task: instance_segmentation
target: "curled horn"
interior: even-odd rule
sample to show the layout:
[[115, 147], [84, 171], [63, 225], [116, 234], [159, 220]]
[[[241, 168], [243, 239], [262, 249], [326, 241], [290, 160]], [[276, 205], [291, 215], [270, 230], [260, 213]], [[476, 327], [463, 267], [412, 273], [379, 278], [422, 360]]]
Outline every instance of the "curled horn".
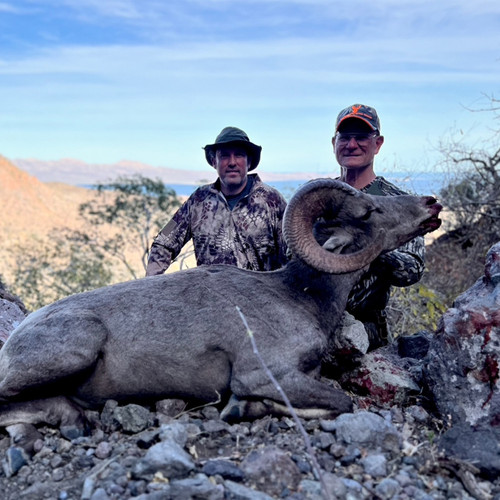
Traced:
[[323, 248], [316, 240], [313, 234], [313, 228], [317, 219], [327, 213], [331, 214], [335, 212], [335, 207], [341, 206], [347, 196], [354, 196], [358, 192], [349, 185], [334, 179], [325, 178], [311, 181], [299, 188], [288, 204], [283, 218], [283, 232], [290, 251], [312, 267], [323, 272], [339, 274], [355, 271], [369, 264], [383, 249], [383, 233], [379, 234], [375, 241], [366, 248], [351, 254], [335, 254]]

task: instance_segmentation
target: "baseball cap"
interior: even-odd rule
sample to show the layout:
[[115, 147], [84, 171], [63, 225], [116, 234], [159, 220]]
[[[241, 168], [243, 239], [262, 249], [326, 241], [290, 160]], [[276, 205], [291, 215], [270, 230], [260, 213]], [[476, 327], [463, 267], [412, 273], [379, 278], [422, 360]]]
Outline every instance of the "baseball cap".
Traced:
[[340, 124], [344, 121], [348, 119], [359, 119], [363, 121], [369, 125], [374, 131], [380, 132], [380, 122], [376, 110], [372, 107], [361, 104], [354, 104], [344, 109], [339, 113], [337, 117], [335, 130], [338, 131]]

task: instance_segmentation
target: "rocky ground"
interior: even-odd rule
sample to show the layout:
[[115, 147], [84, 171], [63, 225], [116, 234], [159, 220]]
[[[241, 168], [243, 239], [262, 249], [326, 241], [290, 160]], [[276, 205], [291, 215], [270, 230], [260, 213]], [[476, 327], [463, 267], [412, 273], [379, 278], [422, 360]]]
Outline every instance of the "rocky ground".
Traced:
[[27, 462], [8, 435], [0, 439], [0, 454], [3, 458], [0, 479], [1, 498], [5, 500], [46, 498], [63, 500], [76, 499], [219, 499], [258, 500], [270, 498], [309, 499], [500, 499], [500, 479], [486, 480], [473, 465], [445, 455], [435, 445], [445, 424], [432, 418], [421, 406], [415, 405], [404, 408], [357, 410], [333, 420], [296, 420], [291, 417], [268, 417], [252, 422], [229, 424], [220, 420], [218, 411], [213, 405], [184, 413], [181, 401], [160, 401], [154, 409], [136, 405], [120, 406], [110, 400], [101, 413], [88, 412], [95, 428], [89, 436], [70, 440], [63, 437], [57, 429], [39, 427], [40, 437], [35, 444], [35, 455]]

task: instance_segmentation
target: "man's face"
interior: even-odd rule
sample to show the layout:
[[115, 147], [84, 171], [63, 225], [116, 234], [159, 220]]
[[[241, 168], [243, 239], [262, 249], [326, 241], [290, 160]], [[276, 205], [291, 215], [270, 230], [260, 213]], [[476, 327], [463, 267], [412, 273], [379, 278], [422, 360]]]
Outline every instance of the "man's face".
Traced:
[[376, 135], [372, 129], [364, 122], [358, 119], [347, 119], [339, 128], [339, 132], [332, 138], [332, 142], [337, 160], [341, 167], [349, 169], [363, 168], [373, 164], [374, 157], [379, 151], [384, 141], [383, 136]]
[[224, 194], [237, 194], [244, 189], [247, 181], [247, 175], [249, 167], [247, 152], [243, 148], [235, 146], [230, 146], [217, 149], [213, 165], [216, 169], [221, 183], [221, 189]]

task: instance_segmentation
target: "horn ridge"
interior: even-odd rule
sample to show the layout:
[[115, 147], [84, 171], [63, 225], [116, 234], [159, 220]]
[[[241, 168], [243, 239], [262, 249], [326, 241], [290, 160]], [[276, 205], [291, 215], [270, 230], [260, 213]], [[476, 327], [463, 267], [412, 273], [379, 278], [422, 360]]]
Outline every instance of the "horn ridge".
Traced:
[[360, 192], [340, 180], [328, 178], [320, 178], [308, 182], [299, 188], [290, 201], [285, 211], [283, 222], [283, 233], [290, 251], [312, 267], [323, 272], [339, 274], [355, 271], [367, 265], [382, 250], [384, 239], [383, 232], [379, 233], [374, 243], [366, 248], [351, 254], [335, 254], [323, 248], [316, 240], [313, 233], [313, 228], [317, 219], [333, 206], [340, 206], [347, 196], [353, 196]]

